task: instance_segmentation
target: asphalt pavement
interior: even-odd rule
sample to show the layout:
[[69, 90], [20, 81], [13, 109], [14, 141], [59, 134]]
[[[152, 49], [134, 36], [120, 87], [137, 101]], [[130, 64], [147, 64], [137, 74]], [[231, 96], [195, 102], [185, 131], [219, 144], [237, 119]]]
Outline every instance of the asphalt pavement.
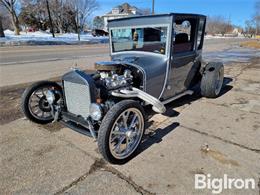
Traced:
[[[99, 61], [110, 60], [109, 51], [109, 46], [106, 44], [100, 44], [96, 45], [79, 45], [35, 46], [0, 47], [0, 69], [1, 73], [0, 82], [0, 87], [32, 82], [34, 81], [47, 79], [60, 76], [71, 68], [76, 66], [83, 69], [93, 69], [94, 62]], [[244, 41], [247, 39], [232, 39], [229, 38], [225, 39], [209, 39], [205, 40], [204, 51], [207, 52], [213, 52], [222, 51], [239, 45], [239, 43]]]
[[[259, 140], [260, 134], [260, 57], [259, 50], [240, 48], [239, 40], [213, 40], [206, 43], [205, 52], [206, 57], [211, 58], [215, 56], [219, 59], [223, 58], [222, 53], [226, 52], [225, 65], [225, 80], [220, 98], [214, 99], [202, 98], [197, 92], [192, 96], [187, 96], [167, 105], [167, 111], [164, 115], [157, 114], [149, 119], [147, 131], [138, 154], [130, 161], [123, 165], [112, 165], [104, 162], [98, 151], [96, 142], [90, 138], [63, 127], [57, 128], [53, 125], [44, 126], [36, 125], [23, 118], [19, 117], [0, 125], [0, 194], [138, 194], [212, 194], [212, 189], [205, 189], [197, 190], [194, 186], [195, 174], [211, 175], [211, 178], [222, 178], [226, 174], [231, 178], [253, 178], [255, 182], [255, 189], [222, 189], [222, 194], [247, 194], [258, 195], [260, 186], [260, 144]], [[2, 86], [9, 85], [9, 90], [13, 89], [11, 85], [61, 75], [73, 60], [56, 60], [53, 66], [47, 62], [1, 65], [1, 77], [7, 80]], [[94, 62], [94, 57], [82, 59], [80, 66], [84, 67], [86, 62]], [[110, 57], [95, 57], [103, 61]], [[10, 96], [14, 91], [8, 91]], [[6, 99], [6, 103], [13, 102]], [[18, 100], [14, 103], [19, 104]], [[244, 54], [248, 54], [247, 58]]]
[[97, 45], [57, 45], [35, 46], [24, 46], [4, 47], [0, 47], [1, 59], [0, 66], [13, 65], [17, 64], [24, 65], [30, 63], [42, 62], [46, 62], [75, 59], [91, 57], [95, 56], [99, 56], [108, 55], [109, 49], [107, 44], [99, 44]]

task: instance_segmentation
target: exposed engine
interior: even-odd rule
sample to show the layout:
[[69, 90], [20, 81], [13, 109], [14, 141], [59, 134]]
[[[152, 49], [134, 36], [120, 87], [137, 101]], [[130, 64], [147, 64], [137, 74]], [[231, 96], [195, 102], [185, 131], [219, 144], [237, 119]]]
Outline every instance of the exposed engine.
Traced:
[[100, 80], [103, 81], [107, 89], [110, 90], [119, 88], [127, 86], [132, 83], [133, 76], [132, 75], [130, 70], [126, 69], [123, 73], [124, 74], [120, 75], [113, 71], [109, 72], [100, 72]]
[[95, 64], [95, 68], [98, 72], [97, 73], [95, 76], [97, 82], [102, 85], [108, 90], [114, 90], [123, 87], [129, 86], [133, 82], [133, 78], [132, 71], [128, 69], [123, 69], [122, 65], [120, 64], [115, 63], [111, 62], [100, 62], [97, 64]]

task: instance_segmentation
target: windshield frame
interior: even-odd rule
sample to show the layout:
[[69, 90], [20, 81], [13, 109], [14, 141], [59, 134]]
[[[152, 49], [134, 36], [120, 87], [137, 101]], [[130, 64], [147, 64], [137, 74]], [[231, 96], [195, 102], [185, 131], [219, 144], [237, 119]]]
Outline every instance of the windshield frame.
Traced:
[[[149, 54], [163, 56], [168, 56], [169, 54], [169, 48], [171, 28], [170, 24], [166, 23], [162, 23], [160, 24], [145, 25], [127, 26], [113, 27], [109, 28], [109, 37], [110, 51], [111, 55], [122, 54], [126, 54], [130, 52], [131, 53], [136, 53]], [[124, 29], [145, 28], [157, 28], [165, 27], [167, 28], [166, 45], [165, 50], [165, 54], [157, 53], [146, 51], [137, 51], [133, 50], [129, 51], [118, 51], [114, 52], [112, 46], [112, 30], [120, 29]]]

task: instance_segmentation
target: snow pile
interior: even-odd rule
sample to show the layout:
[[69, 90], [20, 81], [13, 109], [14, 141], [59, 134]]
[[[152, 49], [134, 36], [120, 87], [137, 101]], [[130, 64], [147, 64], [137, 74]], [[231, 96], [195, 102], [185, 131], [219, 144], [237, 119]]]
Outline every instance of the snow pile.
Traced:
[[233, 35], [227, 36], [222, 36], [218, 35], [212, 36], [214, 35], [207, 35], [206, 34], [205, 39], [220, 39], [235, 38], [244, 38], [244, 36], [231, 36]]
[[[15, 35], [13, 31], [9, 30], [5, 30], [4, 33], [5, 33], [5, 37], [4, 38], [0, 38], [0, 45], [19, 45], [24, 43], [25, 44], [43, 45], [48, 44], [75, 44], [79, 43], [78, 40], [78, 35], [74, 33], [56, 34], [54, 39], [51, 33], [43, 31], [29, 32], [21, 32], [19, 36]], [[106, 37], [93, 37], [90, 33], [86, 34], [81, 34], [80, 38], [82, 43], [108, 43], [110, 38]], [[222, 39], [229, 38], [231, 37], [206, 35], [204, 39]]]
[[5, 30], [4, 33], [7, 34], [14, 34], [14, 32], [8, 29], [9, 30]]
[[[74, 33], [56, 34], [55, 33], [55, 38], [53, 38], [51, 33], [46, 32], [42, 31], [30, 32], [21, 32], [20, 35], [14, 35], [14, 32], [10, 30], [5, 30], [4, 33], [5, 33], [5, 37], [4, 38], [0, 38], [0, 42], [3, 42], [7, 44], [9, 43], [16, 42], [34, 42], [42, 44], [44, 44], [44, 42], [61, 42], [71, 44], [69, 43], [74, 43], [78, 42], [78, 35]], [[107, 43], [108, 41], [108, 37], [94, 37], [90, 34], [81, 34], [80, 39], [82, 42], [97, 43]]]

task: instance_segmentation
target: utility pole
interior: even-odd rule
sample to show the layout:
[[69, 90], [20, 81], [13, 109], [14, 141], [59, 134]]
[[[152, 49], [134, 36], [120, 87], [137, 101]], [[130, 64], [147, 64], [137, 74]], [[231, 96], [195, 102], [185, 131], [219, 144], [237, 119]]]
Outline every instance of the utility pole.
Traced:
[[77, 4], [76, 15], [76, 19], [77, 27], [78, 41], [80, 41], [80, 34], [81, 28], [80, 30], [81, 27], [79, 21], [79, 9]]
[[155, 0], [152, 0], [152, 15], [156, 14], [155, 13]]
[[46, 0], [46, 5], [49, 18], [50, 26], [50, 30], [52, 34], [53, 38], [55, 38], [54, 30], [53, 26], [52, 19], [50, 12], [49, 4], [48, 0]]
[[5, 36], [2, 24], [2, 16], [0, 14], [0, 37], [5, 37]]

